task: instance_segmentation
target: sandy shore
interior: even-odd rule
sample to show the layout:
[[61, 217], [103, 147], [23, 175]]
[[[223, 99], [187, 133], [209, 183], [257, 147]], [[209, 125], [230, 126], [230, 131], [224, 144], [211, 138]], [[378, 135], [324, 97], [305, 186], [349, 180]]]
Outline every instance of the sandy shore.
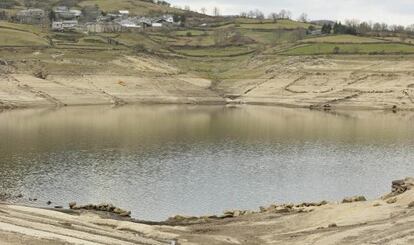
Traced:
[[186, 244], [325, 244], [414, 244], [414, 230], [413, 226], [414, 218], [414, 179], [408, 179], [393, 182], [392, 192], [376, 200], [364, 201], [362, 197], [351, 198], [337, 203], [306, 203], [298, 205], [272, 205], [268, 207], [262, 207], [260, 212], [230, 211], [221, 216], [191, 217], [178, 216], [170, 219], [166, 222], [149, 224], [136, 223], [126, 220], [116, 220], [104, 217], [95, 212], [85, 211], [57, 211], [3, 204], [0, 205], [0, 244], [7, 244]]

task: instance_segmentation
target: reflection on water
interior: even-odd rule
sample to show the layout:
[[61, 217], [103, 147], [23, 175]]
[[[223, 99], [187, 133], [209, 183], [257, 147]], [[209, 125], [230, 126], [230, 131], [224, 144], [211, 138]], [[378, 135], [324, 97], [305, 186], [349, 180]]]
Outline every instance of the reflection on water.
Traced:
[[56, 110], [39, 109], [33, 110], [20, 110], [0, 113], [0, 169], [1, 187], [3, 191], [38, 198], [41, 205], [50, 200], [63, 205], [74, 200], [81, 204], [90, 203], [111, 202], [118, 206], [132, 210], [134, 216], [141, 219], [160, 220], [176, 214], [200, 215], [218, 213], [228, 209], [256, 209], [261, 205], [277, 202], [290, 202], [326, 200], [336, 200], [348, 195], [361, 194], [373, 198], [389, 190], [389, 183], [393, 179], [414, 175], [414, 114], [406, 113], [361, 112], [357, 113], [327, 113], [304, 110], [266, 107], [244, 107], [240, 108], [172, 106], [128, 106], [119, 108], [97, 107], [67, 108]]

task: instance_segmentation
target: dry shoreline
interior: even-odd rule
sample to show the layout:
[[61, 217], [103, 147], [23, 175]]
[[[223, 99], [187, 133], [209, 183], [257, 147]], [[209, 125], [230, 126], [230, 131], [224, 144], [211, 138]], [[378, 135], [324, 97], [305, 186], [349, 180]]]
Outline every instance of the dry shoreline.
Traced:
[[43, 244], [222, 244], [412, 244], [414, 240], [414, 229], [412, 225], [414, 221], [414, 179], [406, 178], [405, 180], [393, 181], [392, 192], [376, 200], [366, 201], [361, 197], [348, 198], [340, 203], [307, 203], [299, 205], [272, 205], [257, 212], [228, 211], [221, 217], [189, 217], [177, 216], [163, 223], [147, 222], [138, 223], [125, 219], [114, 219], [104, 213], [84, 210], [58, 211], [4, 204], [0, 204], [0, 244], [7, 244]]
[[[159, 58], [143, 56], [122, 56], [112, 62], [107, 71], [96, 71], [89, 73], [63, 73], [56, 68], [41, 77], [33, 72], [33, 68], [15, 61], [17, 68], [0, 66], [0, 108], [6, 109], [40, 107], [52, 107], [92, 105], [157, 104], [206, 104], [235, 105], [242, 104], [308, 108], [320, 110], [375, 110], [404, 111], [414, 110], [414, 78], [412, 57], [378, 60], [365, 58], [351, 59], [344, 57], [327, 58], [321, 57], [290, 57], [280, 60], [268, 60], [264, 57], [255, 57], [242, 67], [247, 73], [258, 74], [253, 78], [246, 77], [235, 71], [228, 76], [224, 76], [218, 80], [210, 79], [205, 75], [187, 72]], [[63, 60], [71, 66], [73, 61]]]

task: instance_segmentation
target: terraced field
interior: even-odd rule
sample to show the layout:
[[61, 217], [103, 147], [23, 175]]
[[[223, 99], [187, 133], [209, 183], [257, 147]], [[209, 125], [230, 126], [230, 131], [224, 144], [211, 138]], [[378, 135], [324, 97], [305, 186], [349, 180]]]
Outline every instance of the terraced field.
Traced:
[[282, 52], [282, 54], [289, 55], [316, 55], [339, 54], [369, 54], [373, 55], [386, 54], [414, 54], [414, 47], [413, 45], [397, 43], [348, 43], [344, 44], [324, 43], [316, 43], [314, 44], [305, 44], [299, 45], [295, 47]]

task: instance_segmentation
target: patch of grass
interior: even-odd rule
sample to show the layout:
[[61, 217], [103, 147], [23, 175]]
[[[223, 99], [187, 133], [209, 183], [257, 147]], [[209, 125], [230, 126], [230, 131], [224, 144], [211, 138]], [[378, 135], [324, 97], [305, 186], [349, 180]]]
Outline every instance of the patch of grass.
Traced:
[[47, 46], [49, 45], [48, 41], [39, 36], [29, 32], [15, 30], [9, 29], [0, 28], [0, 46]]
[[20, 24], [3, 21], [0, 21], [0, 29], [1, 27], [8, 28], [23, 31], [30, 32], [36, 34], [41, 34], [42, 32], [42, 28], [39, 26], [23, 24]]
[[190, 30], [183, 30], [177, 31], [173, 34], [176, 36], [188, 36], [188, 33], [191, 33], [191, 36], [199, 36], [209, 34], [205, 31], [199, 30], [194, 30], [188, 29]]
[[313, 38], [309, 38], [302, 40], [302, 42], [307, 43], [377, 43], [386, 42], [383, 40], [373, 38], [365, 37], [350, 35], [331, 35], [329, 36], [317, 37]]
[[100, 45], [101, 44], [105, 44], [105, 45], [109, 43], [102, 37], [96, 36], [88, 36], [86, 37], [85, 37], [79, 40], [79, 44], [96, 44]]
[[196, 48], [176, 49], [175, 51], [180, 54], [187, 55], [185, 56], [204, 57], [224, 57], [242, 55], [254, 51], [254, 49], [250, 47], [246, 46], [230, 46], [226, 47], [216, 47], [200, 48]]
[[138, 33], [121, 33], [120, 35], [115, 38], [114, 39], [120, 42], [125, 45], [130, 46], [140, 45], [151, 46], [157, 46], [157, 44], [149, 39], [146, 35]]
[[282, 29], [297, 29], [302, 28], [306, 29], [312, 24], [305, 23], [289, 20], [278, 20], [275, 24], [274, 22], [254, 23], [244, 23], [240, 24], [240, 28], [249, 29], [259, 29], [263, 30]]
[[300, 45], [288, 50], [282, 52], [282, 54], [289, 55], [314, 55], [337, 54], [410, 54], [414, 53], [414, 46], [410, 45], [394, 43], [378, 43], [366, 44], [338, 44], [318, 43], [313, 44], [306, 44]]

